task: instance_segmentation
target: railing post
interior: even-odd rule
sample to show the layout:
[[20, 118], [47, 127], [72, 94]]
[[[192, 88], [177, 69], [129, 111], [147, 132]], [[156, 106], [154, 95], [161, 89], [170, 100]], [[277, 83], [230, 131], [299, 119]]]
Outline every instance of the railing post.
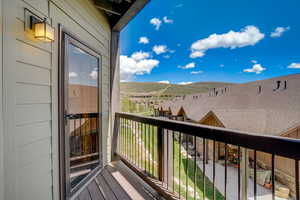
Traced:
[[248, 187], [249, 169], [249, 163], [248, 150], [245, 148], [241, 148], [242, 157], [241, 162], [241, 166], [240, 164], [241, 170], [241, 183], [242, 187], [241, 200], [247, 200], [248, 198]]
[[158, 126], [157, 131], [157, 138], [158, 142], [157, 140], [158, 148], [158, 177], [160, 181], [163, 181], [164, 173], [164, 145], [163, 147], [164, 143], [164, 139], [163, 130], [162, 128]]
[[116, 113], [115, 116], [114, 124], [113, 133], [112, 141], [111, 152], [111, 160], [114, 161], [115, 159], [115, 154], [117, 150], [118, 142], [119, 131], [120, 123], [120, 118]]

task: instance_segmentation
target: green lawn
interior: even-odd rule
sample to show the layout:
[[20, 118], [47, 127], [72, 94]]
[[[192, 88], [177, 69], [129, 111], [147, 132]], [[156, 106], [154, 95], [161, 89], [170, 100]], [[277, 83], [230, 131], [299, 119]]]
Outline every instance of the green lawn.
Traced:
[[[120, 135], [124, 143], [127, 144], [127, 148], [121, 148], [121, 151], [127, 150], [128, 159], [132, 162], [137, 164], [140, 168], [145, 170], [153, 176], [158, 177], [157, 162], [158, 158], [157, 149], [157, 128], [143, 124], [144, 125], [135, 126], [133, 125], [131, 129], [129, 121], [124, 123], [128, 124], [123, 126], [128, 128], [126, 132], [124, 128]], [[196, 190], [197, 199], [203, 199], [204, 194], [203, 193], [204, 190], [203, 185], [203, 175], [201, 169], [195, 165], [194, 159], [189, 158], [182, 152], [180, 152], [180, 146], [178, 141], [177, 141], [174, 136], [174, 140], [169, 142], [173, 142], [174, 148], [174, 153], [173, 151], [174, 159], [170, 164], [169, 162], [169, 167], [174, 165], [174, 178], [169, 186], [170, 190], [174, 191], [178, 194], [180, 194], [181, 198], [190, 200], [194, 200], [194, 195]], [[205, 195], [206, 199], [213, 199], [213, 186], [210, 180], [205, 176]], [[138, 144], [134, 137], [133, 130], [140, 135], [143, 144], [145, 149], [150, 153], [154, 162], [147, 159], [144, 152]], [[218, 191], [216, 190], [215, 194], [216, 196], [215, 200], [220, 200], [224, 199], [223, 195]], [[139, 162], [136, 162], [136, 158], [140, 157]]]

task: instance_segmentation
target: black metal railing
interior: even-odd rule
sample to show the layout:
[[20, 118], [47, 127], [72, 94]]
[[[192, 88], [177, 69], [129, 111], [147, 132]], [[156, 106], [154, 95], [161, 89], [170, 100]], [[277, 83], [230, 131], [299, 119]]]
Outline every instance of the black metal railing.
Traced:
[[146, 117], [124, 113], [116, 113], [115, 118], [113, 147], [112, 151], [113, 155], [120, 157], [123, 161], [145, 180], [157, 189], [167, 198], [180, 199], [238, 199], [270, 199], [274, 200], [278, 197], [300, 200], [299, 193], [299, 177], [300, 141], [295, 139], [259, 135], [238, 131], [171, 120], [167, 120], [150, 117]]
[[67, 116], [69, 133], [70, 133], [69, 137], [70, 155], [70, 167], [71, 185], [75, 185], [79, 182], [90, 172], [99, 165], [99, 136], [98, 127], [99, 113], [81, 113], [77, 114], [70, 114]]

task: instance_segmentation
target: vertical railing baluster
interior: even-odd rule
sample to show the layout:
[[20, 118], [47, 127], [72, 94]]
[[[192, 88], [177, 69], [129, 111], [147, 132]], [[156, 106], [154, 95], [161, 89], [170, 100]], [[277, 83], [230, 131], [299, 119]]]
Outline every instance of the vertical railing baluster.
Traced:
[[217, 199], [216, 198], [216, 191], [215, 176], [216, 178], [215, 165], [216, 158], [215, 154], [216, 144], [215, 145], [216, 141], [214, 139], [213, 141], [213, 200]]
[[179, 133], [179, 198], [181, 198], [181, 139], [182, 135], [183, 134]]
[[[148, 160], [147, 158], [148, 162], [148, 174], [150, 175], [151, 174], [150, 171], [150, 166], [151, 160], [150, 159], [151, 151], [150, 142], [151, 144], [150, 140], [151, 142], [150, 137], [150, 126], [148, 123], [148, 151], [147, 149], [148, 155], [147, 153], [148, 157]], [[151, 157], [152, 159], [152, 156]]]
[[131, 162], [134, 163], [134, 155], [133, 140], [133, 127], [132, 129], [133, 125], [133, 121], [131, 119], [130, 122], [130, 129], [129, 130], [131, 141], [130, 150], [131, 148]]
[[163, 182], [164, 172], [163, 173], [164, 169], [164, 154], [163, 150], [164, 146], [163, 148], [164, 143], [163, 128], [159, 127], [158, 128], [158, 139], [157, 137], [158, 141], [157, 140], [158, 144], [158, 176], [159, 180]]
[[206, 158], [207, 160], [206, 155], [206, 140], [207, 139], [203, 138], [203, 175], [202, 179], [203, 183], [202, 182], [203, 186], [203, 200], [205, 200], [206, 193], [205, 189], [206, 189], [205, 185], [206, 186], [205, 174], [206, 170], [205, 168]]
[[81, 155], [81, 151], [83, 150], [81, 150], [83, 147], [82, 132], [81, 128], [82, 130], [82, 120], [81, 122], [82, 118], [80, 116], [80, 130], [79, 131], [80, 135], [79, 136], [80, 140], [78, 141], [80, 141], [78, 147], [79, 145], [79, 150]]
[[197, 170], [197, 139], [195, 135], [194, 137], [194, 181], [193, 179], [194, 183], [194, 200], [196, 200], [196, 186], [197, 184], [196, 185], [197, 178], [196, 180]]
[[186, 200], [188, 199], [188, 173], [189, 171], [188, 166], [189, 168], [188, 161], [188, 152], [189, 154], [188, 145], [188, 141], [189, 137], [186, 133], [185, 135], [186, 149]]
[[241, 163], [240, 157], [241, 155], [241, 150], [239, 145], [238, 147], [238, 200], [242, 199], [241, 198], [241, 176], [240, 178], [241, 174], [241, 169], [240, 171]]
[[[74, 124], [74, 129], [72, 138], [74, 138], [73, 141], [75, 141], [76, 141], [76, 119], [74, 119], [74, 123], [73, 126]], [[73, 153], [77, 154], [76, 149], [76, 143], [74, 142], [74, 144], [72, 144], [71, 153]]]
[[295, 188], [296, 196], [296, 200], [300, 200], [300, 195], [299, 180], [299, 160], [295, 160], [295, 182], [296, 190]]
[[[91, 144], [92, 143], [91, 138], [93, 134], [92, 131], [92, 118], [89, 118], [89, 129], [90, 129], [87, 136], [88, 142], [88, 144]], [[92, 153], [92, 146], [89, 145], [89, 151], [88, 149], [89, 152], [87, 153]]]
[[175, 191], [175, 167], [174, 169], [175, 163], [175, 149], [174, 145], [175, 145], [174, 131], [172, 129], [172, 155], [173, 153], [172, 158], [172, 164], [173, 162], [172, 167], [172, 171], [173, 175], [172, 179], [173, 183], [173, 194]]
[[142, 123], [140, 123], [139, 126], [139, 135], [138, 133], [139, 137], [139, 145], [140, 153], [139, 151], [140, 157], [140, 169], [142, 169], [142, 131], [140, 130], [142, 130], [141, 126], [142, 128]]
[[166, 155], [167, 159], [166, 160], [166, 166], [167, 164], [166, 169], [166, 174], [167, 172], [166, 177], [166, 181], [167, 189], [169, 189], [169, 130], [166, 130], [166, 134], [165, 139], [166, 137], [166, 144], [167, 142], [166, 147], [167, 152]]
[[224, 194], [224, 199], [226, 200], [227, 198], [227, 161], [228, 157], [227, 159], [228, 155], [228, 146], [229, 145], [225, 144], [225, 180], [223, 181], [225, 181], [224, 185], [225, 183]]
[[257, 198], [257, 173], [256, 175], [257, 171], [257, 152], [258, 151], [254, 150], [254, 200], [258, 199]]
[[275, 156], [276, 155], [272, 154], [272, 200], [275, 200]]
[[151, 148], [152, 152], [152, 176], [155, 177], [154, 170], [154, 163], [155, 157], [154, 152], [154, 148], [156, 148], [154, 144], [154, 135], [155, 137], [154, 131], [154, 127], [152, 124], [151, 128], [152, 126], [152, 150]]
[[143, 143], [144, 157], [144, 169], [145, 173], [147, 170], [146, 167], [147, 169], [147, 164], [146, 153], [147, 147], [146, 149], [147, 141], [146, 143], [147, 137], [146, 124], [143, 124], [143, 131], [142, 129], [143, 135]]

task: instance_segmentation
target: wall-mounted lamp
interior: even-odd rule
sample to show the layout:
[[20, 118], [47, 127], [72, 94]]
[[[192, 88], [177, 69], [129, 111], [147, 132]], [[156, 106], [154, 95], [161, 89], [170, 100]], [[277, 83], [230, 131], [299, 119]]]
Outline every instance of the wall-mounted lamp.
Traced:
[[34, 32], [34, 37], [39, 40], [46, 42], [53, 42], [54, 40], [54, 28], [49, 24], [47, 22], [46, 18], [43, 20], [35, 16], [30, 16], [30, 26], [31, 28]]

